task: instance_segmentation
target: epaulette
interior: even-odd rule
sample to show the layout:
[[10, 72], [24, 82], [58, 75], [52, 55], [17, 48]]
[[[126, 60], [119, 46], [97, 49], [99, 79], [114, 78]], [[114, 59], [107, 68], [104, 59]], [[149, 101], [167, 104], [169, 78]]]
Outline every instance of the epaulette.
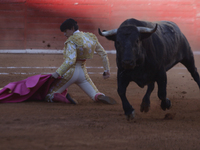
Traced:
[[95, 35], [92, 33], [86, 32], [86, 36], [87, 35], [95, 41], [97, 42], [98, 40], [96, 36], [97, 35]]
[[81, 35], [73, 34], [75, 35], [70, 36], [65, 43], [65, 44], [71, 41], [77, 45], [78, 46], [83, 46], [83, 39], [79, 36]]

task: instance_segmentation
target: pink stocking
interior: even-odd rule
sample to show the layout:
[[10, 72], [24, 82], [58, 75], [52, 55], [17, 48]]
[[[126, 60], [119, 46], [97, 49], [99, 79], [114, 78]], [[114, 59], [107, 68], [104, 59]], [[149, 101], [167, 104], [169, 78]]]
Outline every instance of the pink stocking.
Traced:
[[65, 96], [67, 95], [67, 93], [68, 89], [65, 89], [61, 94]]
[[100, 95], [104, 95], [101, 93], [97, 93], [95, 96], [95, 101], [98, 101], [97, 97]]

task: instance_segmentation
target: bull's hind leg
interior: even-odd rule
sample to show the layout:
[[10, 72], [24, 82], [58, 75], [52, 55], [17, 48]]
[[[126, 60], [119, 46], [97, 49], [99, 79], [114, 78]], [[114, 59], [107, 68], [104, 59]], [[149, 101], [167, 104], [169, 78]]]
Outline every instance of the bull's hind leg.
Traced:
[[188, 70], [191, 74], [191, 75], [197, 84], [198, 84], [198, 85], [200, 89], [200, 79], [199, 75], [197, 71], [197, 68], [195, 66], [194, 58], [192, 54], [191, 57], [183, 60], [181, 62]]
[[166, 97], [166, 92], [167, 82], [167, 78], [166, 71], [164, 70], [162, 70], [158, 73], [157, 80], [156, 79], [158, 86], [158, 96], [161, 101], [161, 107], [163, 110], [170, 109], [171, 105], [171, 101], [167, 98]]
[[145, 111], [143, 112], [148, 112], [150, 107], [150, 96], [152, 92], [154, 89], [154, 81], [152, 84], [151, 82], [148, 86], [145, 96], [144, 96], [141, 104], [140, 111], [142, 112]]

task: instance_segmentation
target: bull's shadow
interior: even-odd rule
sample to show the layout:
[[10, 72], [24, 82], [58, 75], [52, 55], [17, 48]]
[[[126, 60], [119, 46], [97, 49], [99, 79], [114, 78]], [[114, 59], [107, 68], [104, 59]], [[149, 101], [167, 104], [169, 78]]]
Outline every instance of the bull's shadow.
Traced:
[[166, 72], [179, 62], [183, 64], [188, 70], [200, 88], [200, 80], [199, 75], [195, 66], [193, 53], [187, 39], [176, 24], [172, 22], [168, 21], [152, 22], [141, 21], [134, 19], [127, 19], [120, 25], [118, 29], [107, 31], [104, 30], [102, 33], [99, 28], [99, 34], [106, 37], [109, 40], [113, 40], [116, 50], [116, 60], [118, 69], [117, 76], [118, 90], [117, 90], [120, 97], [121, 98], [124, 111], [128, 119], [134, 118], [134, 108], [130, 104], [126, 96], [126, 89], [130, 82], [132, 81], [136, 82], [138, 86], [143, 87], [146, 85], [148, 86], [146, 93], [143, 98], [141, 105], [140, 112], [148, 112], [150, 105], [150, 96], [154, 88], [155, 81], [158, 86], [158, 96], [161, 101], [161, 105], [160, 105], [163, 110], [170, 109], [171, 105], [171, 101], [167, 97], [166, 91], [167, 83], [167, 77]]

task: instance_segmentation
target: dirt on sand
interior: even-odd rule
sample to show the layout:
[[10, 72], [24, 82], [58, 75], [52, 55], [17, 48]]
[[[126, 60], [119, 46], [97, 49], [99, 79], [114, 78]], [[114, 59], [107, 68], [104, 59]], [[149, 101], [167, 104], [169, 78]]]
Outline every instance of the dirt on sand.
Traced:
[[[147, 87], [142, 89], [133, 82], [131, 82], [127, 90], [127, 96], [131, 105], [135, 108], [136, 118], [131, 121], [127, 121], [122, 108], [121, 101], [117, 93], [116, 71], [115, 54], [109, 54], [112, 76], [105, 81], [102, 77], [101, 58], [95, 55], [93, 59], [87, 61], [88, 71], [91, 78], [100, 91], [112, 97], [117, 101], [117, 105], [110, 105], [94, 102], [77, 86], [73, 85], [69, 87], [69, 93], [80, 103], [77, 105], [58, 103], [52, 103], [33, 101], [18, 103], [0, 103], [0, 150], [42, 150], [46, 149], [65, 150], [140, 150], [200, 150], [200, 92], [198, 87], [186, 69], [181, 65], [177, 65], [167, 73], [168, 79], [167, 94], [172, 103], [172, 109], [165, 111], [161, 110], [160, 105], [160, 101], [157, 96], [157, 86], [151, 96], [151, 105], [149, 113], [140, 113], [140, 106]], [[0, 86], [2, 87], [11, 82], [18, 81], [33, 75], [38, 74], [53, 73], [63, 60], [62, 55], [26, 54], [1, 54], [0, 59], [1, 66], [0, 67]], [[200, 55], [195, 55], [196, 65], [200, 74]]]

